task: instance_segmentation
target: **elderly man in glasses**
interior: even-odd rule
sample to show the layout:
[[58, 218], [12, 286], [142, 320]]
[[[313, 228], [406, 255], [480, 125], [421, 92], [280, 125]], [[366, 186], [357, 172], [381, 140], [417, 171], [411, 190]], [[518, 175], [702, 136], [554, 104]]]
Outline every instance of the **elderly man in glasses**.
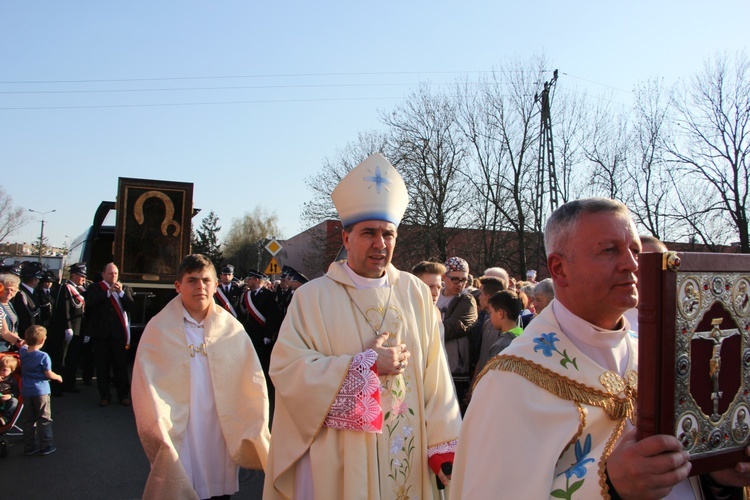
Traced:
[[477, 307], [474, 297], [466, 289], [469, 273], [468, 263], [460, 257], [451, 257], [445, 262], [446, 272], [444, 276], [445, 286], [437, 302], [437, 306], [442, 314], [445, 333], [444, 339], [447, 356], [462, 413], [465, 411], [465, 397], [468, 391], [471, 376], [470, 371], [471, 358], [469, 333], [478, 316]]

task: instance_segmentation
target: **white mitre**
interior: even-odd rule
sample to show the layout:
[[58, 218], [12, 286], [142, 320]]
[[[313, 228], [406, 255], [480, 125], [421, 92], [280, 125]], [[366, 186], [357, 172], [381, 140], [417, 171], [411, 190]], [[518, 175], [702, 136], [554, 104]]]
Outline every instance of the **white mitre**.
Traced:
[[380, 220], [390, 222], [398, 226], [403, 216], [409, 201], [407, 190], [403, 179], [391, 164], [379, 153], [374, 153], [349, 172], [340, 182], [333, 191], [331, 195], [332, 199], [343, 225], [347, 226], [368, 220]]

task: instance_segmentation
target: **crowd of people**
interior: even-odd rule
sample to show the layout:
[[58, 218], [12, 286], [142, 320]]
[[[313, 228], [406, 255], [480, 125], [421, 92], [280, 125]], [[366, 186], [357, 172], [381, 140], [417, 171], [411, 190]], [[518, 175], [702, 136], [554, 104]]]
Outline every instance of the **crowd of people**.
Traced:
[[433, 299], [441, 317], [440, 329], [459, 403], [463, 414], [469, 401], [471, 387], [488, 360], [498, 354], [522, 333], [523, 329], [554, 297], [554, 289], [549, 278], [536, 283], [536, 271], [528, 272], [527, 280], [513, 279], [505, 269], [498, 267], [486, 269], [481, 277], [475, 279], [469, 272], [469, 265], [463, 258], [455, 256], [450, 258], [443, 264], [425, 261], [416, 265], [411, 272], [434, 289]]
[[[690, 457], [674, 434], [635, 439], [638, 385], [637, 287], [639, 254], [643, 251], [667, 251], [661, 242], [639, 237], [627, 207], [611, 199], [593, 198], [566, 202], [550, 215], [544, 233], [549, 277], [537, 282], [534, 270], [518, 281], [502, 268], [488, 268], [475, 280], [465, 259], [454, 255], [442, 263], [423, 261], [406, 273], [390, 264], [409, 197], [403, 180], [387, 160], [376, 153], [345, 175], [331, 195], [342, 222], [346, 259], [331, 264], [324, 276], [310, 281], [292, 269], [286, 269], [283, 283], [274, 288], [262, 273], [252, 270], [242, 284], [234, 278], [234, 267], [225, 264], [219, 271], [202, 255], [188, 255], [180, 265], [175, 284], [177, 296], [149, 322], [140, 343], [133, 370], [133, 404], [139, 436], [152, 467], [143, 498], [227, 498], [237, 491], [239, 467], [265, 470], [264, 499], [364, 498], [373, 499], [437, 498], [439, 486], [449, 485], [449, 498], [481, 499], [488, 498], [742, 498], [742, 487], [750, 485], [750, 461], [692, 477]], [[105, 302], [112, 306], [108, 336], [75, 326], [51, 328], [70, 354], [73, 338], [80, 337], [78, 357], [89, 336], [94, 340], [97, 377], [107, 358], [121, 404], [130, 404], [130, 389], [119, 372], [115, 353], [128, 347], [127, 321], [117, 321], [117, 311], [127, 311], [129, 290], [117, 282], [117, 267], [110, 263], [103, 271], [103, 284], [90, 284], [85, 291], [71, 281], [70, 296], [87, 310]], [[24, 346], [15, 326], [2, 330], [6, 342]], [[54, 379], [55, 356], [67, 363], [52, 347], [46, 377]], [[6, 315], [8, 326], [20, 323], [20, 314]], [[102, 392], [100, 405], [109, 404], [109, 394]], [[271, 417], [269, 398], [276, 402]]]
[[1, 331], [0, 352], [18, 351], [22, 376], [21, 394], [25, 400], [20, 420], [24, 433], [25, 455], [53, 453], [56, 449], [52, 441], [51, 397], [62, 397], [64, 392], [75, 393], [82, 392], [76, 383], [80, 371], [83, 383], [89, 385], [93, 384], [95, 369], [101, 407], [109, 405], [111, 398], [111, 385], [115, 386], [119, 402], [125, 406], [130, 406], [130, 388], [127, 351], [130, 344], [129, 312], [133, 302], [132, 290], [118, 281], [118, 268], [111, 262], [101, 270], [101, 278], [96, 282], [87, 281], [87, 266], [81, 262], [68, 267], [68, 278], [59, 283], [52, 272], [43, 270], [41, 263], [29, 261], [17, 266], [5, 266], [0, 272], [0, 325]]

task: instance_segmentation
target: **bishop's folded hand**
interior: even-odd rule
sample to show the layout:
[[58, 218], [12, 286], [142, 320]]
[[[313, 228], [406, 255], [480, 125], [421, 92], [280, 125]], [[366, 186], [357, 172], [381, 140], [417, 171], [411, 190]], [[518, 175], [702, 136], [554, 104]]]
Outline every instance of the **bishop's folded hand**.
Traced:
[[388, 340], [389, 332], [383, 332], [367, 347], [375, 351], [378, 356], [376, 365], [378, 371], [378, 375], [395, 375], [403, 372], [408, 364], [408, 360], [411, 356], [410, 352], [406, 349], [406, 344], [400, 344], [394, 347], [388, 347], [384, 345]]

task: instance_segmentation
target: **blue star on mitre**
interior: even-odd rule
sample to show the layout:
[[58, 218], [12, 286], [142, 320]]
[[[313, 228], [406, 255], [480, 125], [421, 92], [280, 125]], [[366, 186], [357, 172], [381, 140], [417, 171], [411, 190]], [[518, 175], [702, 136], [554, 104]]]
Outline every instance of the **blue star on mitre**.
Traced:
[[364, 177], [364, 181], [375, 183], [377, 192], [379, 193], [381, 192], [381, 188], [385, 185], [391, 184], [391, 180], [381, 174], [380, 166], [376, 166], [376, 171], [374, 176], [370, 176]]

